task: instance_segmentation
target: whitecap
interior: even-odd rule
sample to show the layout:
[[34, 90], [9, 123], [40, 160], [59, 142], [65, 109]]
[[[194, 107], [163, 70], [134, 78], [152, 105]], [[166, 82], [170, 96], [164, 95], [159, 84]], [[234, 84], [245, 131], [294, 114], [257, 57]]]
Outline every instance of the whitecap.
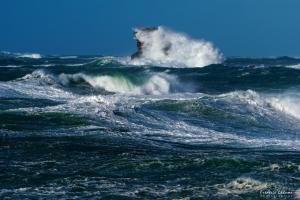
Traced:
[[95, 88], [103, 89], [109, 92], [119, 93], [126, 94], [155, 94], [153, 95], [168, 94], [170, 91], [170, 87], [171, 83], [175, 77], [162, 73], [151, 76], [145, 83], [141, 85], [137, 85], [133, 83], [125, 77], [121, 76], [112, 76], [106, 75], [96, 76], [92, 76], [81, 73], [76, 74], [59, 74], [59, 78], [62, 84], [66, 85], [73, 81], [77, 82], [83, 80], [88, 83]]
[[248, 177], [240, 177], [234, 180], [233, 180], [224, 186], [220, 188], [219, 187], [218, 194], [221, 195], [236, 194], [240, 194], [254, 192], [260, 191], [266, 189], [271, 186], [270, 184], [256, 180], [252, 178]]
[[300, 69], [300, 63], [295, 65], [289, 65], [285, 67], [295, 69]]
[[25, 58], [38, 59], [42, 58], [41, 54], [35, 53], [26, 53], [24, 54], [20, 54], [16, 57], [22, 58]]

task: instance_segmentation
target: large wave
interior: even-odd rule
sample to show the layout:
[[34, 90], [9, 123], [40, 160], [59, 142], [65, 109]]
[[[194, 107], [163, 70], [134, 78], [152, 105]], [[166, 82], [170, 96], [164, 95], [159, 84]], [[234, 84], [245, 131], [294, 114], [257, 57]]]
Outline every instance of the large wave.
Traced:
[[[39, 83], [46, 83], [51, 85], [74, 86], [84, 83], [95, 89], [100, 89], [112, 93], [130, 95], [162, 95], [178, 93], [193, 94], [193, 93], [197, 96], [204, 94], [199, 92], [194, 93], [191, 89], [192, 85], [188, 83], [180, 81], [177, 76], [161, 72], [152, 74], [144, 75], [143, 80], [138, 82], [133, 80], [124, 74], [100, 75], [91, 75], [83, 73], [68, 74], [62, 73], [57, 75], [49, 73], [44, 70], [37, 70], [30, 74], [27, 75], [22, 78], [24, 80], [37, 79]], [[245, 91], [240, 90], [232, 92], [215, 95], [205, 94], [215, 101], [222, 99], [228, 102], [228, 107], [236, 103], [243, 113], [247, 108], [249, 112], [263, 115], [264, 111], [271, 109], [277, 113], [281, 113], [285, 115], [300, 119], [300, 108], [299, 104], [300, 100], [300, 96], [297, 89], [288, 89], [281, 93], [262, 93], [250, 89]], [[188, 106], [194, 106], [189, 101]], [[181, 102], [180, 105], [186, 105]], [[195, 109], [195, 106], [190, 109]]]
[[[159, 26], [157, 31], [149, 32], [141, 31], [140, 29], [136, 29], [136, 38], [143, 43], [143, 52], [140, 58], [129, 61], [130, 64], [141, 65], [154, 65], [170, 67], [201, 67], [222, 62], [223, 57], [219, 50], [214, 47], [212, 43], [204, 40], [197, 40], [189, 38], [187, 35], [169, 30], [169, 29]], [[167, 54], [162, 51], [166, 46], [170, 46]]]
[[114, 93], [134, 95], [157, 95], [166, 94], [170, 93], [172, 89], [177, 89], [181, 87], [176, 88], [177, 84], [176, 77], [174, 76], [163, 73], [154, 74], [145, 79], [142, 83], [135, 83], [127, 77], [123, 75], [89, 75], [82, 73], [71, 74], [67, 74], [63, 73], [57, 76], [48, 73], [42, 70], [38, 70], [30, 74], [23, 77], [22, 79], [37, 79], [51, 85], [60, 84], [64, 86], [69, 86], [73, 84], [77, 85], [81, 83], [86, 83], [95, 89], [99, 89]]
[[59, 77], [61, 82], [65, 85], [69, 84], [70, 81], [78, 82], [83, 81], [95, 88], [103, 89], [108, 92], [127, 94], [139, 94], [137, 95], [146, 94], [152, 94], [154, 95], [167, 94], [170, 92], [171, 82], [176, 78], [174, 77], [163, 73], [151, 76], [146, 82], [141, 85], [134, 84], [127, 78], [123, 76], [108, 76], [110, 75], [91, 76], [85, 74], [79, 73], [77, 74], [61, 74]]
[[[160, 73], [161, 82], [165, 78], [165, 87], [156, 88], [151, 86], [157, 83], [157, 74], [150, 77], [142, 84], [136, 84], [123, 77], [101, 75], [95, 76], [80, 74], [71, 74], [59, 75], [54, 82], [50, 75], [36, 72], [35, 76], [27, 76], [17, 82], [8, 82], [2, 84], [0, 96], [9, 97], [46, 99], [65, 103], [43, 108], [29, 108], [18, 109], [18, 111], [40, 112], [41, 109], [45, 112], [64, 112], [75, 113], [103, 119], [121, 126], [125, 125], [132, 134], [146, 134], [154, 139], [164, 140], [192, 144], [206, 144], [239, 145], [251, 147], [273, 147], [293, 149], [299, 149], [299, 139], [293, 134], [300, 128], [297, 124], [299, 121], [286, 112], [286, 106], [293, 106], [282, 102], [283, 110], [278, 110], [276, 106], [271, 105], [270, 97], [275, 99], [276, 95], [265, 95], [251, 90], [231, 92], [220, 95], [209, 95], [202, 93], [179, 93], [173, 94], [170, 90], [172, 81]], [[70, 92], [67, 87], [55, 84], [56, 80], [69, 86], [73, 80], [77, 85], [81, 81], [88, 82], [95, 87], [103, 88], [110, 91], [114, 90], [116, 94], [112, 95], [99, 95], [95, 94], [83, 95]], [[135, 95], [148, 92], [155, 95]], [[124, 87], [124, 81], [129, 83]], [[272, 136], [268, 133], [272, 129]], [[295, 110], [299, 108], [296, 104]]]
[[275, 95], [275, 96], [268, 98], [268, 101], [272, 107], [279, 111], [287, 114], [296, 118], [300, 119], [300, 96], [298, 92], [296, 91], [289, 91], [282, 94]]
[[[233, 146], [239, 145], [253, 147], [274, 147], [292, 149], [299, 149], [299, 139], [298, 135], [300, 129], [299, 122], [300, 117], [299, 108], [300, 98], [296, 87], [299, 83], [299, 70], [289, 69], [282, 67], [259, 68], [253, 67], [232, 67], [224, 65], [216, 65], [204, 68], [186, 69], [169, 69], [145, 66], [123, 66], [106, 57], [80, 66], [68, 61], [59, 59], [64, 65], [57, 64], [47, 67], [31, 68], [26, 76], [0, 83], [0, 96], [6, 102], [15, 98], [19, 102], [26, 100], [24, 108], [19, 108], [15, 102], [11, 103], [19, 111], [31, 113], [36, 112], [65, 112], [86, 115], [96, 120], [100, 119], [115, 126], [125, 127], [132, 135], [137, 134], [146, 135], [154, 139], [196, 144], [219, 144]], [[33, 107], [27, 108], [27, 99], [45, 99], [55, 102], [55, 106]]]
[[250, 108], [251, 113], [252, 112], [260, 115], [264, 115], [266, 111], [270, 113], [270, 109], [278, 114], [282, 114], [293, 117], [299, 120], [300, 118], [300, 106], [299, 104], [300, 100], [300, 96], [296, 90], [289, 89], [280, 94], [274, 93], [259, 93], [255, 91], [251, 90], [243, 91], [237, 91], [221, 94], [220, 97], [223, 97], [231, 102], [235, 102], [236, 103], [241, 102], [245, 103], [250, 106], [249, 108], [243, 107], [243, 111]]

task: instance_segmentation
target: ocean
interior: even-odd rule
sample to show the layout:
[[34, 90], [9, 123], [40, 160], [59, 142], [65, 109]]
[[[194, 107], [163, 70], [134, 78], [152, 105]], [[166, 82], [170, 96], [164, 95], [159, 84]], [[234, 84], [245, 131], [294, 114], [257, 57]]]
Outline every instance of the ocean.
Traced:
[[[72, 56], [25, 54], [2, 52], [0, 56], [0, 199], [206, 199], [294, 199], [300, 196], [300, 58], [284, 57], [262, 58], [232, 57], [225, 58], [207, 43], [200, 43], [210, 52], [205, 51], [202, 55], [201, 64], [187, 56], [174, 55], [172, 60], [162, 60], [161, 55], [150, 55], [143, 60], [131, 61], [128, 57], [88, 56]], [[179, 43], [180, 48], [186, 47], [183, 41]]]

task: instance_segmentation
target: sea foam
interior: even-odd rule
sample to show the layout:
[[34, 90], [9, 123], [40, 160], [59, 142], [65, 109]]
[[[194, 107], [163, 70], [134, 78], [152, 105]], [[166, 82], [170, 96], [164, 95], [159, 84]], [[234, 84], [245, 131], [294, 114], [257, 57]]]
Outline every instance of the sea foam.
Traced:
[[223, 188], [219, 189], [218, 194], [222, 195], [233, 194], [240, 194], [254, 192], [261, 191], [271, 186], [267, 183], [261, 182], [257, 180], [253, 179], [249, 177], [240, 177], [234, 180], [233, 180], [229, 183]]
[[36, 53], [24, 53], [26, 54], [21, 54], [17, 56], [20, 58], [24, 58], [39, 59], [43, 57], [39, 54], [37, 53]]

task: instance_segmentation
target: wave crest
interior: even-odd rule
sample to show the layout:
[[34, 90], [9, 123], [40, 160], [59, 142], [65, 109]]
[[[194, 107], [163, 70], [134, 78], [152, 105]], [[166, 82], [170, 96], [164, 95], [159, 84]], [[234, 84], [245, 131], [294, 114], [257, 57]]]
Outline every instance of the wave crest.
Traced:
[[24, 53], [26, 54], [21, 54], [17, 56], [20, 58], [26, 58], [37, 59], [41, 59], [42, 57], [40, 54], [36, 53], [30, 53], [32, 54], [28, 53]]
[[300, 119], [300, 95], [296, 93], [288, 92], [287, 93], [278, 95], [270, 98], [269, 101], [271, 106], [277, 110], [281, 112], [285, 113], [294, 117], [298, 119]]
[[287, 91], [282, 94], [260, 94], [252, 90], [249, 90], [245, 91], [238, 91], [227, 93], [220, 96], [226, 97], [233, 102], [236, 98], [240, 101], [245, 102], [249, 105], [253, 105], [254, 113], [261, 113], [256, 109], [261, 108], [261, 110], [265, 110], [269, 108], [271, 108], [276, 111], [280, 112], [286, 115], [291, 116], [295, 118], [300, 119], [300, 108], [299, 104], [300, 100], [300, 95], [295, 92], [291, 91]]
[[92, 76], [81, 73], [76, 74], [59, 74], [59, 78], [62, 84], [66, 85], [72, 82], [78, 82], [83, 81], [95, 88], [103, 89], [108, 92], [128, 94], [154, 94], [152, 95], [169, 94], [171, 86], [171, 82], [175, 79], [175, 77], [162, 73], [151, 76], [148, 80], [141, 85], [137, 85], [131, 82], [130, 80], [123, 76], [112, 76], [106, 75], [96, 76]]

